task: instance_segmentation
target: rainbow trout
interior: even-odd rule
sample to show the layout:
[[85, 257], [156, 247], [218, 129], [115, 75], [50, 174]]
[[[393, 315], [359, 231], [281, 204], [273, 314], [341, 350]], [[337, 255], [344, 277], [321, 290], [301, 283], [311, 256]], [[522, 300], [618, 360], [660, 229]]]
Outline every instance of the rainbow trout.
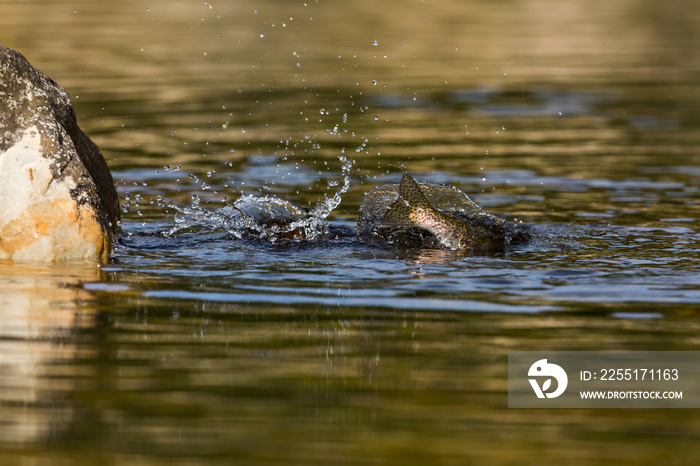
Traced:
[[453, 215], [438, 210], [431, 205], [415, 179], [406, 172], [402, 177], [399, 187], [399, 196], [383, 217], [381, 223], [385, 226], [414, 226], [426, 230], [434, 235], [443, 247], [454, 250], [465, 249], [473, 246], [475, 241], [474, 232], [469, 224]]

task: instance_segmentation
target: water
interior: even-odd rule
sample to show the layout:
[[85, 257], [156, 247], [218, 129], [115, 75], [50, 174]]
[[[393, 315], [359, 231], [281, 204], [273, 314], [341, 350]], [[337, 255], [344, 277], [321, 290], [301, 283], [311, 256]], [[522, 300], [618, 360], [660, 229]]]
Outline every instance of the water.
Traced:
[[[507, 410], [507, 354], [514, 350], [698, 350], [700, 298], [699, 168], [698, 11], [691, 3], [669, 9], [654, 2], [422, 2], [287, 3], [269, 2], [170, 2], [162, 5], [131, 2], [1, 3], [3, 44], [17, 49], [70, 91], [81, 124], [106, 155], [120, 192], [124, 228], [109, 265], [61, 265], [2, 264], [0, 271], [0, 454], [6, 463], [215, 464], [246, 463], [440, 464], [542, 462], [565, 459], [569, 463], [633, 464], [698, 461], [699, 418], [686, 410]], [[504, 253], [474, 256], [439, 250], [397, 251], [357, 241], [352, 234], [364, 194], [377, 185], [399, 182], [404, 168], [420, 180], [455, 185], [491, 214], [531, 226], [533, 239]], [[215, 220], [182, 225], [183, 212], [220, 212], [243, 195], [276, 195], [316, 212], [330, 234], [308, 242], [239, 239]]]

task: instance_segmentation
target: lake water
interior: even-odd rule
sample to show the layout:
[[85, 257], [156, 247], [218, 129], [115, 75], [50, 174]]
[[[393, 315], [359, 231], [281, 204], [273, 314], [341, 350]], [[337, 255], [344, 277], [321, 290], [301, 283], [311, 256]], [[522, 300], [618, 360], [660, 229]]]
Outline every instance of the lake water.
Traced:
[[[128, 0], [121, 2], [0, 2], [0, 43], [17, 50], [70, 91], [81, 125], [105, 153], [120, 193], [124, 228], [108, 265], [47, 265], [2, 263], [0, 278], [0, 451], [3, 464], [437, 464], [565, 462], [569, 464], [687, 464], [699, 461], [700, 419], [693, 410], [520, 410], [507, 408], [507, 352], [529, 350], [700, 350], [700, 87], [700, 11], [692, 1], [669, 6], [655, 1], [460, 1], [155, 2]], [[398, 182], [405, 169], [420, 180], [456, 185], [488, 212], [531, 227], [533, 239], [502, 254], [475, 256], [436, 250], [399, 251], [360, 242], [348, 235], [297, 244], [237, 240], [217, 222], [191, 219], [187, 229], [172, 230], [187, 209], [215, 213], [244, 194], [276, 194], [308, 208], [336, 195], [349, 174], [349, 188], [325, 221], [344, 234], [354, 227], [363, 197], [373, 186]]]

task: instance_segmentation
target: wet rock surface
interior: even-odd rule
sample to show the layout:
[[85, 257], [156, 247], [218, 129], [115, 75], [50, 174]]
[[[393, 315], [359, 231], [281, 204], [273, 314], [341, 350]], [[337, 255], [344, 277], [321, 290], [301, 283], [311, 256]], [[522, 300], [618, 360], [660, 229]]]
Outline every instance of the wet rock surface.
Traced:
[[117, 193], [106, 162], [98, 148], [79, 127], [68, 93], [53, 80], [34, 68], [20, 53], [0, 45], [0, 259], [53, 261], [70, 260], [103, 260], [108, 257], [110, 246], [119, 224], [119, 209]]

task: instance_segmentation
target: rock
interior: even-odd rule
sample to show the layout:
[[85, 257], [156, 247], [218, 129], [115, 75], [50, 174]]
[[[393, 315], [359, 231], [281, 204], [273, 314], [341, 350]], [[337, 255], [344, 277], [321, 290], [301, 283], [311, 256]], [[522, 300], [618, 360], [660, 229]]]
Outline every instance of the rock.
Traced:
[[79, 127], [68, 93], [53, 80], [36, 69], [19, 53], [0, 45], [0, 259], [51, 261], [82, 260], [104, 260], [108, 257], [113, 238], [119, 227], [120, 216], [117, 192], [106, 162], [98, 148]]

